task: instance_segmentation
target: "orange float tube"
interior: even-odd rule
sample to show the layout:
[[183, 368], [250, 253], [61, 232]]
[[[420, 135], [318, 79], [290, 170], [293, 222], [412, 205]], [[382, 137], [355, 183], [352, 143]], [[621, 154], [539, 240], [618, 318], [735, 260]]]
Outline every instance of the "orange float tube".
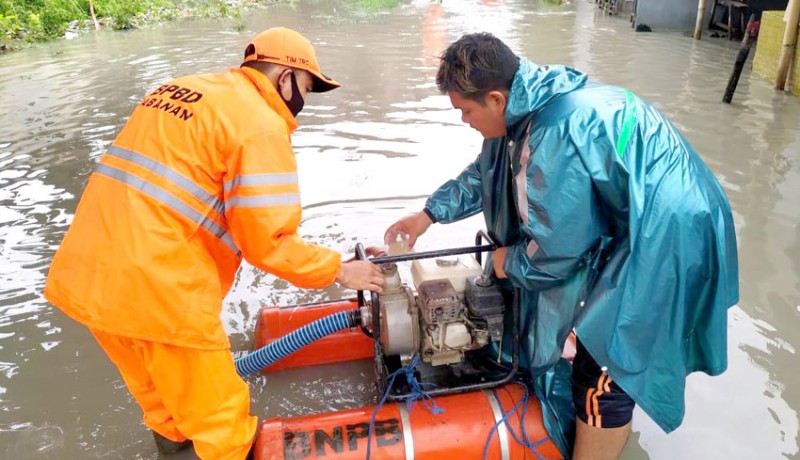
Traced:
[[[327, 364], [374, 357], [373, 341], [359, 330], [344, 330], [323, 338], [309, 345], [265, 368], [263, 372], [270, 372], [313, 365]], [[258, 349], [283, 336], [305, 325], [328, 315], [357, 308], [357, 301], [354, 299], [341, 301], [286, 307], [263, 307], [259, 313], [254, 335], [254, 349]]]
[[[491, 389], [435, 398], [436, 404], [445, 411], [435, 416], [416, 402], [408, 412], [405, 403], [387, 403], [377, 412], [370, 456], [375, 460], [405, 460], [482, 459], [486, 443], [495, 424], [524, 397], [524, 390], [519, 384], [510, 384], [496, 389], [496, 395]], [[268, 419], [260, 424], [254, 460], [292, 460], [321, 458], [339, 460], [365, 460], [369, 425], [375, 406], [301, 417]], [[538, 400], [531, 395], [525, 415], [525, 428], [531, 442], [546, 440], [535, 448], [539, 457], [526, 447], [517, 443], [505, 424], [501, 423], [489, 442], [487, 460], [562, 459], [560, 451], [547, 437]], [[522, 437], [521, 408], [508, 417], [508, 423], [517, 436]]]

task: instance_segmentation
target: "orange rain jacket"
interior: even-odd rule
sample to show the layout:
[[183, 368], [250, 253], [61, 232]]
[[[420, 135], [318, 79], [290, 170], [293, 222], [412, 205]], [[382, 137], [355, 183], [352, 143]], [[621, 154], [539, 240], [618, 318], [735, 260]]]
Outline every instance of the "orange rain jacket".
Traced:
[[303, 288], [321, 288], [333, 283], [341, 263], [339, 252], [305, 243], [297, 233], [301, 212], [296, 162], [289, 139], [297, 124], [282, 99], [264, 75], [247, 67], [222, 73], [179, 78], [153, 91], [136, 108], [125, 127], [100, 160], [81, 199], [72, 224], [52, 263], [45, 289], [46, 298], [76, 320], [92, 328], [118, 335], [200, 349], [228, 349], [230, 345], [220, 318], [222, 300], [232, 284], [243, 255], [251, 264]]

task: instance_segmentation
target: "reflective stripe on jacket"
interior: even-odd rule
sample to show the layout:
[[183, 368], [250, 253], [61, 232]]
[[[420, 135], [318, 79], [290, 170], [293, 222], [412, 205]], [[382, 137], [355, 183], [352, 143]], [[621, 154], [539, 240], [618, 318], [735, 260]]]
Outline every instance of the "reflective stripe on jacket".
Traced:
[[341, 262], [337, 252], [304, 242], [297, 233], [301, 212], [296, 162], [289, 139], [297, 122], [265, 76], [246, 67], [222, 73], [178, 78], [153, 91], [137, 106], [130, 119], [99, 162], [82, 197], [71, 226], [54, 259], [45, 288], [45, 297], [68, 315], [93, 328], [130, 337], [204, 349], [222, 349], [230, 347], [219, 317], [223, 298], [230, 288], [243, 256], [255, 266], [304, 288], [321, 288], [333, 283]]

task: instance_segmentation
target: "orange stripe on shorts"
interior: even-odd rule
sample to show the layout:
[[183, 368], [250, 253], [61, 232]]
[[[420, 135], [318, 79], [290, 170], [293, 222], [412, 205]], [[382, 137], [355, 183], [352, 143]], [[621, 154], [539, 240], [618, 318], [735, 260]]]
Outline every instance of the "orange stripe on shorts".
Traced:
[[593, 426], [600, 428], [602, 428], [602, 416], [600, 415], [598, 398], [604, 393], [604, 389], [608, 383], [603, 381], [608, 378], [607, 374], [603, 372], [598, 380], [597, 387], [597, 391], [591, 390], [593, 392], [592, 403], [595, 420], [595, 424]]

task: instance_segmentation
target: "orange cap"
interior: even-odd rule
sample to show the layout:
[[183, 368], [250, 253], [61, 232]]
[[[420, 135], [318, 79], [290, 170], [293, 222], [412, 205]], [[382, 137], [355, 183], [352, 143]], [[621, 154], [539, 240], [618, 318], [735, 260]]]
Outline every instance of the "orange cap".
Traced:
[[267, 62], [304, 70], [312, 74], [314, 78], [313, 92], [325, 92], [340, 87], [339, 83], [323, 74], [320, 69], [314, 50], [309, 40], [294, 30], [282, 27], [274, 27], [266, 30], [257, 35], [248, 45], [245, 52], [244, 62], [255, 61]]

